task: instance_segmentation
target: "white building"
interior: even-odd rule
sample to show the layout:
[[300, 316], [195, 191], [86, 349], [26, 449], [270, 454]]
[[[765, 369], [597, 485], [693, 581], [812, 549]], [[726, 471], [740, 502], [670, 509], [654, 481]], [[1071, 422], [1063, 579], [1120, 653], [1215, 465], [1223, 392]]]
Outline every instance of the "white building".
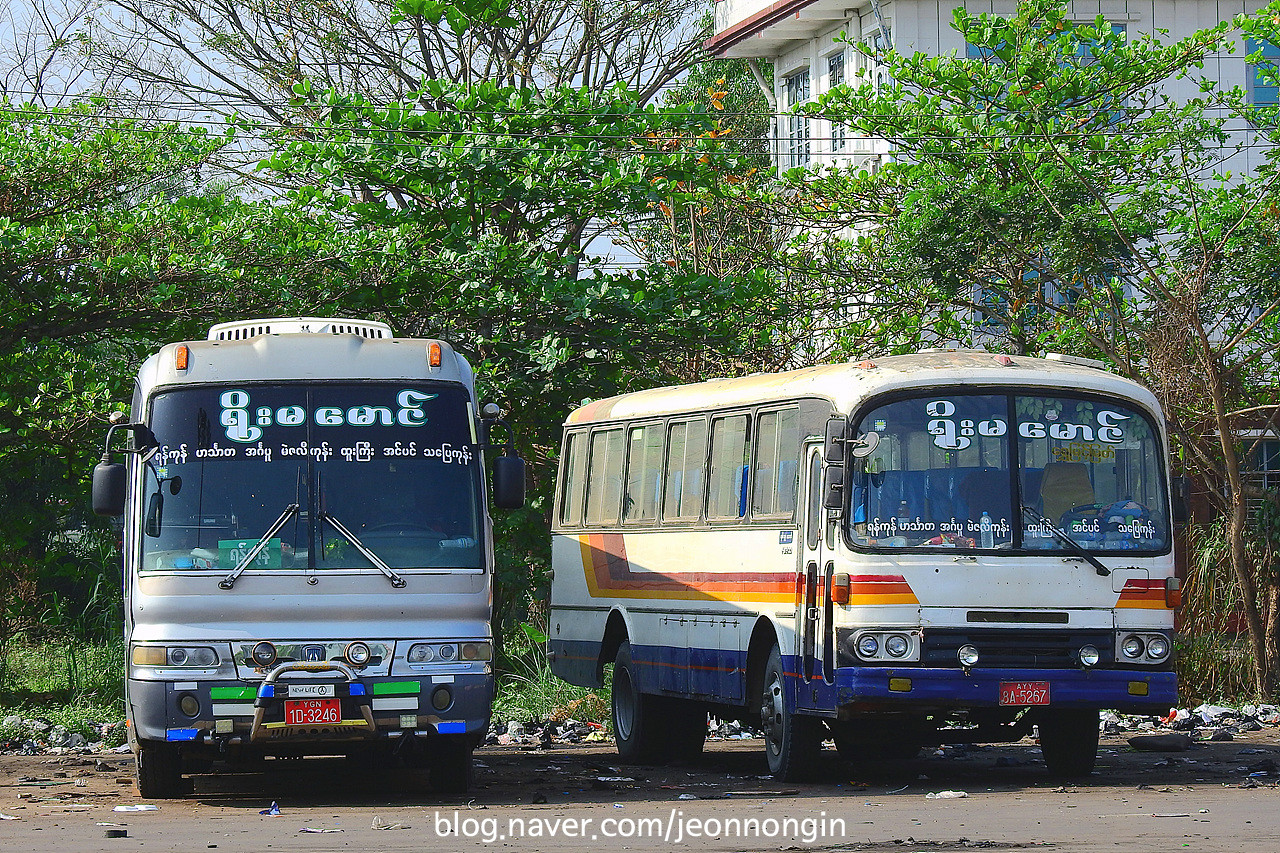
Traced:
[[[859, 137], [828, 121], [787, 115], [793, 106], [822, 94], [841, 82], [854, 81], [859, 72], [880, 73], [864, 56], [846, 45], [846, 39], [878, 47], [888, 45], [903, 53], [966, 55], [970, 47], [952, 26], [954, 9], [964, 7], [974, 14], [1013, 15], [1016, 4], [1010, 0], [956, 2], [952, 0], [719, 0], [715, 5], [715, 33], [706, 46], [717, 57], [769, 60], [774, 66], [774, 96], [779, 114], [774, 123], [775, 153], [779, 169], [847, 162], [889, 153], [884, 141]], [[1067, 7], [1071, 18], [1092, 23], [1100, 14], [1118, 31], [1134, 34], [1168, 30], [1162, 41], [1176, 40], [1240, 14], [1255, 12], [1265, 4], [1258, 0], [1076, 0]], [[1226, 86], [1241, 85], [1257, 103], [1277, 104], [1277, 87], [1257, 84], [1252, 67], [1243, 58], [1256, 47], [1237, 38], [1233, 51], [1209, 58], [1201, 74]], [[1196, 93], [1194, 81], [1169, 81], [1165, 90], [1174, 97]], [[1255, 148], [1243, 156], [1254, 162], [1232, 163], [1233, 170], [1249, 172], [1259, 159]], [[1280, 58], [1280, 50], [1269, 45], [1266, 50]]]

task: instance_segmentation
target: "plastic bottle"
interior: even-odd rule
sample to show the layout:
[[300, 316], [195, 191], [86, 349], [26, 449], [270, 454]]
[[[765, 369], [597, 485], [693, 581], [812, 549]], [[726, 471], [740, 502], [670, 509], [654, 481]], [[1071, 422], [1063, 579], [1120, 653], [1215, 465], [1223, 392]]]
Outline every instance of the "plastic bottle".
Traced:
[[984, 511], [981, 516], [979, 524], [979, 529], [980, 547], [984, 549], [989, 549], [994, 548], [994, 534], [992, 520], [987, 511]]

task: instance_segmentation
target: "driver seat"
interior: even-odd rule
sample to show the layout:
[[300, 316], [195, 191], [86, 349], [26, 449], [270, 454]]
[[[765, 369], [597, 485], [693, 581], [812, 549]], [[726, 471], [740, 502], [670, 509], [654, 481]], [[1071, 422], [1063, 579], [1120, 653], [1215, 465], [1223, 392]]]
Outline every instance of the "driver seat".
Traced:
[[1050, 462], [1045, 465], [1040, 487], [1043, 514], [1057, 525], [1063, 515], [1076, 507], [1094, 504], [1094, 492], [1087, 465], [1083, 463], [1065, 462]]

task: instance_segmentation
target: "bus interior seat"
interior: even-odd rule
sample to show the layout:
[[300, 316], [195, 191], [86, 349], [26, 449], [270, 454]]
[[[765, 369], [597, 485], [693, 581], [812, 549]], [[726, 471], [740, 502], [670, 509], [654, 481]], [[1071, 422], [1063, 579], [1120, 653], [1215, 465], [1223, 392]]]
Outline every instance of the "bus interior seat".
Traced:
[[1094, 492], [1087, 465], [1083, 463], [1065, 462], [1050, 462], [1045, 465], [1040, 485], [1041, 506], [1045, 516], [1056, 523], [1067, 512], [1076, 507], [1094, 504]]
[[966, 508], [965, 518], [978, 519], [985, 510], [992, 517], [997, 519], [1006, 517], [1010, 503], [1010, 491], [1009, 474], [1005, 469], [981, 468], [970, 472], [960, 484], [958, 493]]

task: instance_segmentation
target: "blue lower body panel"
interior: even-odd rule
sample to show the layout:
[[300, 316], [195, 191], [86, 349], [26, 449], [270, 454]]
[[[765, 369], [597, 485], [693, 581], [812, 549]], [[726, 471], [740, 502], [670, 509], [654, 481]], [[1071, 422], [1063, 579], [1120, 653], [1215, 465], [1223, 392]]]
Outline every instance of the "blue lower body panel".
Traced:
[[[1001, 684], [1011, 682], [1048, 682], [1051, 707], [1076, 708], [1105, 708], [1139, 712], [1150, 711], [1164, 712], [1177, 703], [1176, 675], [1172, 672], [1149, 672], [1126, 670], [975, 669], [966, 674], [962, 670], [895, 667], [850, 667], [837, 669], [834, 687], [835, 701], [838, 706], [863, 704], [883, 709], [893, 706], [906, 710], [913, 708], [978, 708], [999, 706]], [[909, 690], [890, 690], [890, 679], [910, 680]]]

